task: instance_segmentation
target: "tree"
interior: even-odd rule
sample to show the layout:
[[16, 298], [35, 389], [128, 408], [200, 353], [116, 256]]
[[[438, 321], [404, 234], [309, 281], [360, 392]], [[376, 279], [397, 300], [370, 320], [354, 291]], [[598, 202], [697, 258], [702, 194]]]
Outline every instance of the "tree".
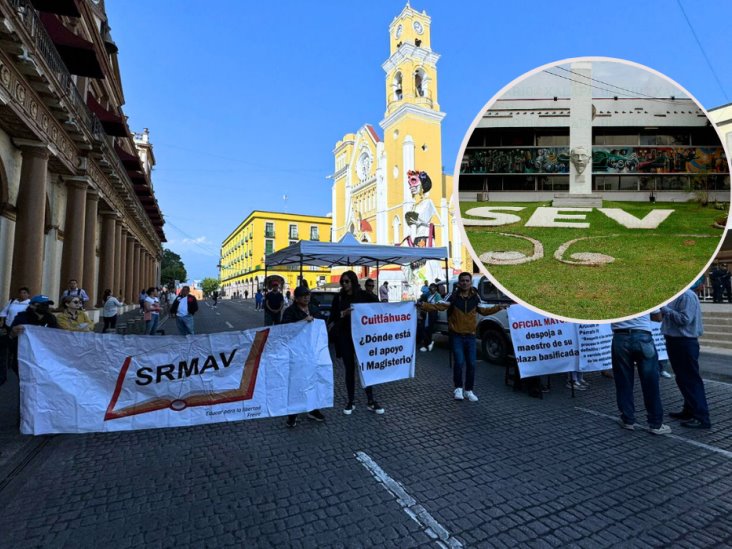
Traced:
[[166, 284], [171, 283], [176, 280], [183, 282], [187, 281], [187, 273], [183, 263], [181, 257], [177, 254], [168, 249], [164, 249], [161, 265], [161, 281]]
[[218, 290], [219, 288], [219, 281], [215, 278], [207, 277], [202, 280], [201, 285], [203, 292], [207, 295], [211, 295], [213, 291]]

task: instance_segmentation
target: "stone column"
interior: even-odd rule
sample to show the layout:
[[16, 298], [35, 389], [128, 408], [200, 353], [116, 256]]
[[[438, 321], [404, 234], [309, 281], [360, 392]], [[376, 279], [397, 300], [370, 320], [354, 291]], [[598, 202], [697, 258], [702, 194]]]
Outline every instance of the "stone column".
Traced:
[[135, 284], [134, 268], [135, 264], [135, 245], [134, 238], [128, 233], [126, 245], [126, 262], [125, 269], [126, 273], [125, 296], [126, 303], [134, 304], [136, 301], [139, 289]]
[[139, 295], [139, 292], [142, 287], [140, 279], [140, 246], [137, 241], [133, 241], [133, 263], [132, 267], [133, 275], [133, 294], [136, 302]]
[[113, 279], [112, 294], [118, 297], [123, 273], [121, 264], [122, 246], [122, 224], [121, 219], [116, 220], [115, 233], [115, 266]]
[[[89, 297], [89, 305], [91, 306], [96, 303], [97, 289], [96, 264], [96, 252], [97, 244], [96, 240], [97, 232], [97, 217], [99, 195], [96, 191], [87, 190], [86, 195], [86, 204], [84, 238], [84, 247], [83, 270], [82, 278], [79, 282], [80, 286], [84, 288]], [[65, 283], [62, 278], [62, 285]]]
[[81, 287], [84, 282], [84, 257], [86, 204], [87, 182], [85, 178], [70, 178], [65, 181], [67, 189], [66, 216], [64, 227], [64, 237], [61, 270], [61, 286], [65, 288], [70, 279], [76, 279]]
[[10, 292], [14, 297], [18, 287], [25, 286], [29, 287], [32, 295], [40, 293], [42, 286], [42, 281], [47, 176], [49, 152], [47, 148], [39, 143], [24, 143], [20, 145], [22, 153], [22, 163], [17, 204], [17, 211]]
[[119, 294], [116, 294], [119, 300], [124, 300], [126, 292], [126, 275], [127, 239], [128, 231], [123, 227], [121, 227], [120, 236], [120, 241], [117, 247], [118, 251], [119, 264], [118, 268], [119, 276], [119, 281], [118, 288]]
[[100, 299], [105, 289], [113, 289], [114, 285], [115, 261], [116, 252], [115, 251], [117, 215], [113, 212], [103, 213], [99, 277], [99, 289]]

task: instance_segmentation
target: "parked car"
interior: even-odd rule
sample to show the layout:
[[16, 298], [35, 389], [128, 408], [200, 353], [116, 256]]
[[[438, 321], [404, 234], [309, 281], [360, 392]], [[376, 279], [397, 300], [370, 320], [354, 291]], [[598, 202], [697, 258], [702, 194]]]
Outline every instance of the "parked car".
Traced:
[[[513, 356], [513, 348], [511, 340], [507, 310], [502, 310], [492, 315], [485, 316], [478, 314], [476, 333], [481, 342], [481, 350], [485, 360], [497, 364], [503, 363], [509, 356]], [[479, 274], [473, 276], [473, 285], [478, 291], [483, 306], [490, 306], [499, 304], [514, 303], [511, 299], [500, 291], [487, 277]], [[447, 316], [447, 311], [439, 311], [436, 323], [436, 331], [446, 334], [448, 333]], [[457, 281], [457, 277], [452, 277], [449, 284], [449, 291], [453, 288]]]
[[335, 296], [337, 292], [318, 290], [311, 290], [311, 303], [315, 303], [317, 300], [317, 306], [322, 316], [326, 322], [329, 320], [332, 304]]

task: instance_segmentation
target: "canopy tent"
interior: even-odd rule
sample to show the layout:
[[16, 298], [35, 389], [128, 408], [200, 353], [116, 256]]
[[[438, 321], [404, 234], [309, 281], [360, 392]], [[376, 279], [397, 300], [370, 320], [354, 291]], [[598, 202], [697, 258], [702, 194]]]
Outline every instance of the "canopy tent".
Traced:
[[377, 285], [379, 265], [406, 265], [422, 260], [443, 260], [445, 264], [446, 279], [448, 279], [448, 252], [446, 247], [434, 248], [426, 248], [365, 244], [359, 243], [351, 233], [347, 233], [337, 242], [300, 241], [265, 257], [265, 277], [268, 269], [275, 267], [299, 265], [300, 269], [300, 277], [302, 281], [303, 265], [325, 266], [329, 267], [336, 266], [375, 266], [377, 270]]

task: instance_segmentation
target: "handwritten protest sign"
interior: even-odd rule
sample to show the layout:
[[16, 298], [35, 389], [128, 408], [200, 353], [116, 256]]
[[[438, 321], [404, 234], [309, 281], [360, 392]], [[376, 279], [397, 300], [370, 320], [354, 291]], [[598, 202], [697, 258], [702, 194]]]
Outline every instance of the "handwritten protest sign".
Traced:
[[413, 302], [402, 303], [371, 303], [355, 304], [351, 317], [352, 335], [358, 363], [359, 376], [363, 387], [414, 377], [416, 331], [417, 323], [417, 312]]
[[21, 433], [28, 434], [98, 432], [195, 425], [293, 414], [333, 405], [332, 365], [327, 346], [327, 335], [323, 321], [282, 325], [240, 332], [226, 332], [208, 335], [147, 337], [73, 332], [28, 326], [19, 340], [21, 407]]
[[[575, 371], [585, 372], [612, 369], [612, 330], [610, 324], [577, 324], [546, 317], [519, 305], [512, 305], [508, 310], [508, 315], [515, 354], [521, 377], [525, 377]], [[664, 338], [660, 333], [660, 323], [652, 322], [652, 330], [659, 360], [668, 359]]]

